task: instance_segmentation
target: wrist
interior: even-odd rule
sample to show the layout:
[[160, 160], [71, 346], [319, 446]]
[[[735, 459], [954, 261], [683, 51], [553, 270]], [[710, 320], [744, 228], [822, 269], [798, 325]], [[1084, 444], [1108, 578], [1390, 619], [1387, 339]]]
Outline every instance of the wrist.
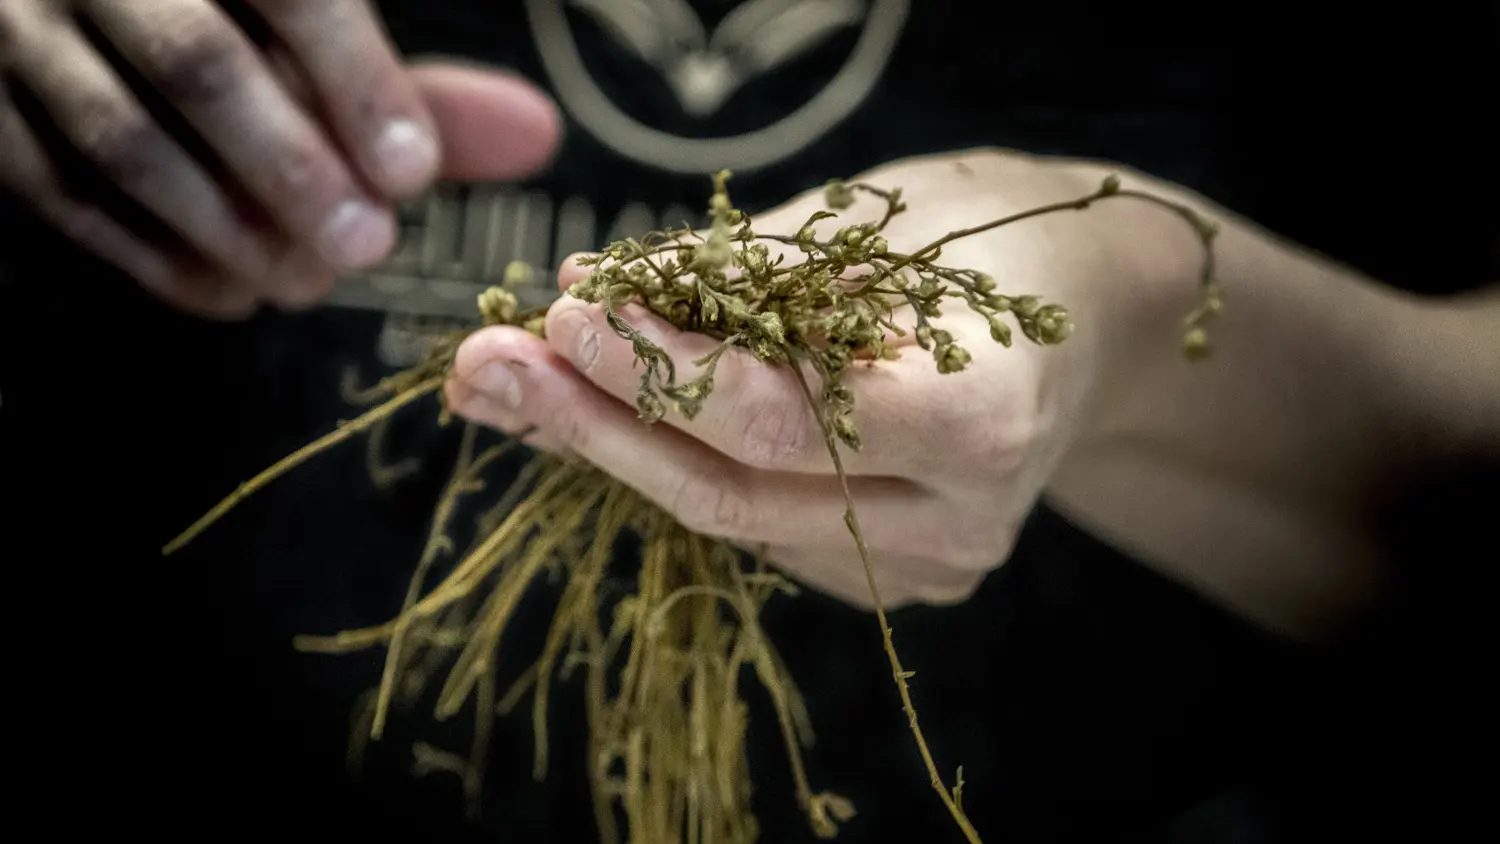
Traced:
[[[1092, 253], [1091, 271], [1080, 278], [1068, 301], [1079, 313], [1079, 327], [1094, 339], [1095, 379], [1089, 423], [1079, 434], [1080, 442], [1090, 444], [1145, 434], [1154, 423], [1150, 411], [1175, 375], [1194, 369], [1181, 350], [1186, 318], [1202, 304], [1201, 277], [1205, 255], [1203, 241], [1188, 221], [1167, 207], [1134, 197], [1123, 196], [1102, 200], [1086, 212], [1091, 224], [1083, 250]], [[1119, 175], [1124, 189], [1142, 191], [1200, 212], [1209, 222], [1219, 222], [1213, 213], [1200, 210], [1206, 205], [1177, 187], [1124, 168], [1073, 165], [1089, 172], [1090, 181], [1096, 184], [1108, 175]], [[1208, 324], [1210, 342], [1213, 346], [1220, 326]]]
[[1401, 299], [1350, 272], [1290, 247], [1182, 190], [1127, 176], [1124, 182], [1189, 205], [1220, 227], [1215, 253], [1225, 312], [1208, 326], [1212, 357], [1190, 362], [1180, 348], [1183, 319], [1197, 304], [1202, 246], [1189, 225], [1166, 209], [1123, 198], [1113, 216], [1100, 215], [1108, 267], [1126, 267], [1123, 288], [1098, 292], [1111, 311], [1110, 342], [1100, 356], [1096, 420], [1070, 450], [1048, 488], [1051, 501], [1081, 524], [1250, 618], [1293, 635], [1316, 636], [1365, 607], [1381, 583], [1382, 566], [1365, 521], [1370, 495], [1390, 466], [1393, 416], [1379, 409], [1393, 400], [1387, 373], [1371, 362], [1382, 350]]
[[1500, 292], [1493, 289], [1476, 294], [1431, 299], [1411, 297], [1390, 322], [1379, 365], [1389, 375], [1385, 412], [1399, 422], [1402, 445], [1413, 461], [1442, 461], [1456, 457], [1500, 455], [1500, 367], [1494, 363], [1500, 360]]

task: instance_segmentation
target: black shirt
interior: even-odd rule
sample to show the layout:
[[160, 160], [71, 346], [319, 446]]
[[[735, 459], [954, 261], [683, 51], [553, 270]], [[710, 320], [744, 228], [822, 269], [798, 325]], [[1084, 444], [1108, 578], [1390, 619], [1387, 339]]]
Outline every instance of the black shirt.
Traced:
[[[397, 607], [456, 442], [417, 411], [391, 431], [390, 455], [422, 458], [422, 470], [386, 489], [371, 484], [360, 445], [347, 446], [279, 482], [178, 557], [162, 562], [155, 549], [236, 483], [356, 410], [339, 398], [348, 371], [366, 383], [407, 359], [420, 327], [471, 306], [472, 297], [435, 291], [480, 284], [510, 256], [547, 265], [567, 252], [698, 214], [711, 168], [734, 166], [736, 199], [751, 211], [898, 157], [987, 145], [1119, 161], [1189, 186], [1277, 231], [1392, 283], [1432, 293], [1496, 278], [1496, 210], [1497, 171], [1482, 164], [1500, 145], [1495, 124], [1497, 20], [1491, 3], [1424, 19], [1315, 20], [1292, 6], [1165, 11], [1128, 4], [965, 4], [947, 0], [692, 2], [711, 49], [695, 52], [691, 19], [617, 20], [560, 0], [392, 0], [378, 4], [407, 54], [441, 52], [510, 67], [558, 93], [568, 119], [565, 146], [550, 172], [524, 185], [445, 187], [442, 200], [407, 211], [407, 244], [387, 269], [343, 284], [330, 307], [305, 315], [264, 314], [244, 326], [201, 325], [166, 311], [46, 232], [18, 219], [3, 249], [0, 443], [24, 518], [6, 524], [3, 555], [26, 581], [26, 670], [12, 680], [64, 751], [40, 752], [47, 778], [110, 821], [207, 834], [313, 832], [378, 840], [592, 840], [576, 687], [556, 697], [551, 778], [530, 783], [530, 723], [524, 716], [498, 722], [482, 819], [466, 827], [455, 782], [410, 775], [411, 739], [462, 748], [467, 724], [435, 725], [419, 713], [402, 720], [351, 779], [343, 761], [354, 698], [378, 679], [380, 653], [336, 658], [295, 654], [290, 637], [380, 622]], [[1406, 756], [1429, 751], [1438, 710], [1401, 704], [1419, 682], [1425, 695], [1459, 699], [1468, 671], [1436, 667], [1474, 649], [1463, 622], [1477, 592], [1450, 587], [1473, 572], [1422, 567], [1412, 602], [1445, 607], [1446, 627], [1403, 605], [1391, 625], [1339, 653], [1310, 653], [1268, 637], [1085, 535], [1042, 506], [1009, 561], [963, 608], [896, 614], [904, 660], [919, 671], [914, 694], [939, 761], [965, 767], [967, 807], [988, 840], [1257, 841], [1346, 836], [1423, 814]], [[873, 619], [812, 595], [773, 604], [766, 622], [807, 697], [820, 742], [809, 758], [815, 783], [853, 798], [860, 811], [842, 841], [947, 840], [955, 835], [927, 786], [885, 670]], [[764, 707], [751, 730], [764, 841], [808, 841]], [[541, 593], [508, 634], [502, 673], [517, 674], [538, 650], [550, 609]], [[1406, 533], [1421, 560], [1475, 519], [1441, 506]], [[796, 16], [748, 27], [751, 5]], [[1447, 723], [1471, 748], [1476, 735]]]

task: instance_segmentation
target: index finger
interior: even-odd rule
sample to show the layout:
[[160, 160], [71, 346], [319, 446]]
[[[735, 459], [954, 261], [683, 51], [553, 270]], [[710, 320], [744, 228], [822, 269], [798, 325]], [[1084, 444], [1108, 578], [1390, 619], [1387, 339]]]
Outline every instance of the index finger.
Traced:
[[351, 154], [367, 181], [390, 197], [405, 197], [422, 191], [438, 175], [441, 151], [434, 123], [417, 88], [367, 0], [249, 0], [302, 68], [339, 144]]

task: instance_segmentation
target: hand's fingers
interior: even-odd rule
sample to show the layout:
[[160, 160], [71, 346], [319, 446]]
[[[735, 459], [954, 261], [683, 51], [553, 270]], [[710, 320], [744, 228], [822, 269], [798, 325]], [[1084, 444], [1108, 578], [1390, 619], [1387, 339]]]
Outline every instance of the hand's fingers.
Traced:
[[109, 219], [98, 209], [73, 200], [67, 194], [44, 149], [9, 99], [4, 89], [0, 87], [0, 147], [6, 152], [0, 158], [0, 181], [65, 234], [155, 290], [165, 291], [173, 285], [175, 270], [168, 258]]
[[32, 210], [77, 244], [140, 282], [144, 287], [176, 307], [203, 317], [235, 319], [253, 314], [257, 303], [253, 296], [189, 268], [110, 218], [101, 208], [70, 196], [51, 159], [4, 91], [0, 88], [0, 165], [0, 183], [30, 205]]
[[[219, 8], [199, 0], [154, 0], [150, 4], [93, 1], [85, 3], [88, 14], [121, 53], [200, 133], [230, 172], [290, 238], [317, 251], [331, 266], [347, 270], [367, 267], [382, 260], [395, 243], [394, 214], [364, 190], [323, 133], [274, 78], [260, 54]], [[297, 296], [298, 280], [275, 272], [272, 282], [277, 295]]]
[[[842, 450], [848, 473], [904, 477], [959, 491], [981, 477], [987, 484], [1020, 468], [1041, 425], [1050, 422], [1036, 388], [1048, 352], [1022, 342], [1008, 350], [993, 341], [987, 321], [955, 304], [939, 323], [974, 357], [963, 373], [939, 374], [931, 353], [913, 344], [898, 344], [899, 359], [855, 363], [842, 379], [855, 398], [854, 421], [863, 445], [858, 455]], [[832, 470], [815, 416], [796, 421], [807, 404], [792, 372], [756, 362], [746, 353], [725, 354], [715, 374], [715, 389], [694, 421], [669, 412], [667, 420], [742, 462], [775, 470], [825, 472]], [[597, 307], [566, 296], [550, 308], [547, 337], [557, 351], [614, 396], [634, 403], [639, 374], [629, 342], [617, 336]], [[621, 312], [644, 335], [667, 351], [679, 368], [679, 380], [691, 379], [699, 370], [692, 363], [717, 345], [707, 337], [679, 331], [635, 305]], [[580, 280], [587, 271], [568, 260], [560, 273], [560, 284]], [[821, 389], [815, 374], [808, 374], [815, 395]]]
[[[810, 406], [793, 371], [759, 362], [747, 351], [736, 347], [722, 354], [714, 374], [714, 390], [691, 421], [671, 412], [666, 421], [740, 463], [769, 471], [831, 473], [832, 466], [817, 413]], [[842, 378], [856, 399], [852, 420], [863, 442], [859, 453], [843, 450], [846, 471], [858, 475], [880, 475], [922, 479], [948, 464], [930, 462], [945, 447], [933, 438], [952, 435], [942, 427], [979, 403], [973, 377], [939, 375], [927, 354], [912, 348], [898, 360], [854, 365]], [[641, 371], [630, 344], [609, 326], [600, 307], [567, 297], [554, 304], [548, 315], [547, 337], [554, 350], [605, 391], [623, 401], [634, 404]], [[693, 363], [718, 346], [714, 339], [681, 331], [637, 306], [627, 306], [621, 313], [631, 325], [666, 352], [678, 366], [678, 381], [690, 380], [700, 371]], [[808, 372], [809, 386], [821, 402], [819, 380]]]
[[295, 104], [299, 106], [308, 114], [321, 116], [321, 105], [318, 101], [304, 70], [280, 43], [273, 42], [261, 48], [261, 54], [271, 75]]
[[369, 4], [363, 0], [320, 0], [316, 2], [290, 2], [286, 0], [249, 0], [302, 68], [334, 135], [359, 164], [362, 175], [389, 197], [408, 196], [422, 191], [438, 173], [441, 152], [433, 120]]
[[[761, 471], [737, 464], [667, 427], [642, 425], [631, 408], [594, 388], [538, 339], [519, 330], [499, 328], [479, 332], [462, 347], [455, 365], [456, 379], [448, 394], [455, 411], [483, 423], [514, 430], [522, 425], [536, 425], [554, 435], [557, 443], [642, 493], [697, 532], [747, 543], [772, 542], [796, 545], [824, 544], [844, 531], [845, 500], [838, 482], [830, 477]], [[941, 523], [950, 509], [912, 484], [892, 479], [857, 478], [851, 488], [872, 548], [895, 554], [914, 554], [943, 546], [912, 526]]]
[[562, 137], [562, 121], [556, 106], [544, 92], [519, 77], [501, 72], [436, 61], [414, 65], [411, 73], [437, 125], [442, 143], [443, 178], [466, 181], [523, 179], [545, 169], [557, 151]]
[[63, 135], [114, 184], [148, 210], [213, 263], [253, 276], [266, 274], [274, 261], [267, 245], [249, 229], [231, 201], [198, 163], [160, 127], [123, 81], [75, 27], [61, 20], [35, 19], [17, 40], [14, 73], [34, 94]]

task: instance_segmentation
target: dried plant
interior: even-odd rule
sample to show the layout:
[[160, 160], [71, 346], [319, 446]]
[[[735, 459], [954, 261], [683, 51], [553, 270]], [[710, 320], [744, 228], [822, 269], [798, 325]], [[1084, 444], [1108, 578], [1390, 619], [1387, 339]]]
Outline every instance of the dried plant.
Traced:
[[[419, 768], [455, 771], [476, 810], [491, 721], [532, 692], [536, 777], [547, 775], [547, 705], [553, 678], [582, 669], [590, 732], [590, 761], [596, 819], [604, 840], [618, 841], [621, 818], [632, 842], [749, 842], [757, 838], [744, 745], [747, 710], [737, 683], [747, 666], [770, 693], [802, 809], [817, 835], [831, 838], [855, 808], [839, 796], [812, 790], [800, 754], [813, 733], [796, 687], [758, 622], [761, 608], [776, 593], [795, 593], [793, 585], [726, 542], [690, 533], [670, 516], [603, 472], [574, 459], [538, 454], [479, 520], [479, 540], [457, 558], [452, 525], [461, 500], [484, 490], [484, 474], [516, 440], [477, 452], [474, 426], [467, 426], [456, 470], [436, 509], [429, 538], [397, 617], [380, 626], [296, 640], [303, 650], [339, 654], [384, 645], [385, 669], [356, 730], [355, 743], [381, 736], [393, 708], [436, 688], [436, 718], [450, 718], [474, 703], [474, 738], [467, 758], [420, 744], [415, 750]], [[1011, 345], [1013, 324], [1029, 342], [1062, 343], [1073, 329], [1063, 305], [1000, 293], [990, 275], [936, 264], [945, 244], [1027, 218], [1088, 207], [1108, 198], [1129, 197], [1163, 206], [1188, 221], [1205, 246], [1199, 306], [1186, 318], [1181, 342], [1190, 358], [1207, 354], [1204, 324], [1221, 308], [1213, 274], [1213, 226], [1186, 206], [1121, 186], [1114, 176], [1086, 196], [955, 231], [908, 255], [892, 251], [882, 231], [905, 208], [900, 191], [836, 180], [825, 188], [826, 205], [793, 234], [756, 233], [749, 216], [732, 207], [722, 172], [715, 176], [708, 231], [673, 230], [617, 242], [586, 262], [591, 271], [569, 294], [602, 307], [614, 332], [630, 341], [641, 373], [636, 401], [641, 420], [655, 423], [672, 410], [690, 418], [712, 397], [716, 364], [730, 347], [744, 348], [765, 365], [789, 367], [819, 419], [830, 460], [844, 486], [846, 525], [864, 566], [889, 667], [932, 786], [969, 842], [981, 840], [962, 808], [962, 768], [950, 788], [928, 746], [911, 701], [908, 672], [897, 654], [847, 485], [840, 449], [861, 447], [851, 414], [857, 398], [842, 380], [855, 361], [893, 358], [897, 308], [915, 313], [915, 339], [942, 374], [962, 371], [971, 358], [937, 322], [953, 300], [987, 318], [994, 342]], [[279, 462], [234, 492], [164, 549], [173, 553], [262, 486], [339, 441], [382, 426], [397, 410], [441, 389], [465, 332], [443, 338], [423, 364], [379, 383], [365, 398], [385, 402]], [[508, 623], [530, 585], [544, 572], [561, 570], [567, 578], [542, 654], [505, 694], [497, 690], [494, 665]], [[637, 303], [678, 327], [720, 340], [691, 375], [619, 314], [626, 303]], [[496, 286], [478, 298], [484, 322], [544, 333], [544, 311], [521, 312], [511, 291]], [[641, 562], [633, 593], [611, 600], [602, 588], [622, 535], [639, 539]], [[856, 191], [873, 194], [886, 204], [881, 219], [845, 226], [821, 241], [813, 225], [852, 205]], [[506, 285], [525, 279], [530, 268], [513, 264]], [[772, 257], [771, 242], [793, 247]]]

